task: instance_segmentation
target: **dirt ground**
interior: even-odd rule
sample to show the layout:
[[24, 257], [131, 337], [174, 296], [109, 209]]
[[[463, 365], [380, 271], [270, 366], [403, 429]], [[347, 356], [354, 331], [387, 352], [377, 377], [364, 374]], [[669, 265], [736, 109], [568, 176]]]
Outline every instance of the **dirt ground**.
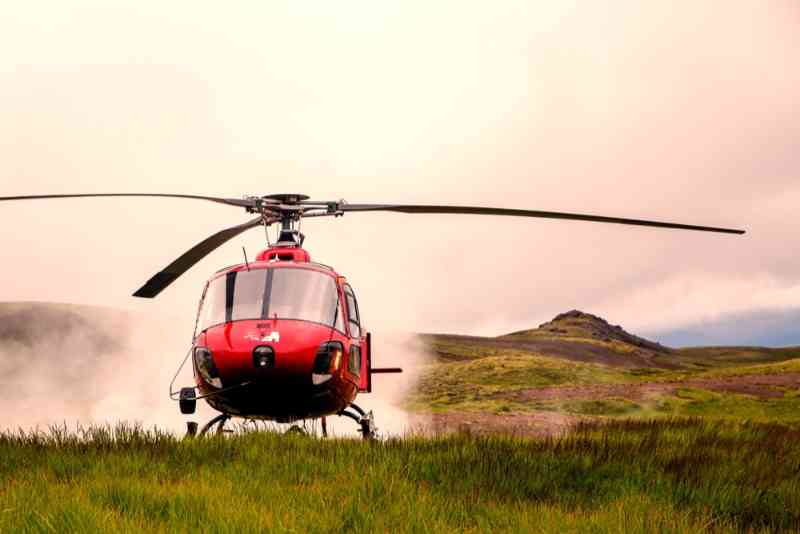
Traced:
[[603, 384], [547, 387], [522, 390], [516, 392], [510, 399], [518, 401], [574, 400], [604, 400], [614, 398], [622, 398], [632, 400], [641, 400], [651, 396], [672, 393], [681, 388], [696, 388], [755, 396], [759, 398], [779, 398], [784, 396], [784, 391], [778, 388], [800, 388], [800, 372], [771, 375], [749, 375], [690, 380], [675, 382], [647, 382], [627, 384]]
[[455, 412], [424, 414], [419, 414], [414, 422], [414, 426], [424, 433], [431, 433], [435, 434], [455, 432], [464, 432], [483, 435], [496, 434], [543, 437], [559, 435], [567, 431], [578, 421], [588, 419], [584, 417], [567, 415], [548, 411], [539, 411], [530, 413], [521, 414], [517, 413], [501, 414], [474, 412]]

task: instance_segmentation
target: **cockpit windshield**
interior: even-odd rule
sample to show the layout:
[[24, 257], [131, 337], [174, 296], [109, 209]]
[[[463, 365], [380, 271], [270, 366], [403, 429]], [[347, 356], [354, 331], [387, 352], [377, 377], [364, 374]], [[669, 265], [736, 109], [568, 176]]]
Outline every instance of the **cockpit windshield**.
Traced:
[[199, 324], [200, 331], [225, 322], [249, 319], [264, 319], [271, 318], [304, 320], [331, 326], [344, 331], [341, 308], [337, 312], [338, 294], [334, 278], [326, 274], [309, 269], [293, 268], [269, 268], [232, 272], [211, 281], [207, 289], [200, 313]]

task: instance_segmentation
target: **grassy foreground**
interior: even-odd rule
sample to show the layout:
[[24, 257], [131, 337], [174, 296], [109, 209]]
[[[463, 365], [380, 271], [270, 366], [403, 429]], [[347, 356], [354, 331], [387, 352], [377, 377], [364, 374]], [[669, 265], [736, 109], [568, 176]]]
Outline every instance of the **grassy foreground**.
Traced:
[[0, 532], [185, 532], [193, 530], [219, 532], [386, 532], [521, 531], [544, 532], [771, 531], [800, 529], [800, 429], [778, 424], [690, 419], [661, 419], [583, 424], [566, 437], [540, 440], [462, 435], [442, 437], [414, 437], [371, 443], [263, 433], [181, 441], [168, 434], [126, 426], [34, 435], [0, 434]]

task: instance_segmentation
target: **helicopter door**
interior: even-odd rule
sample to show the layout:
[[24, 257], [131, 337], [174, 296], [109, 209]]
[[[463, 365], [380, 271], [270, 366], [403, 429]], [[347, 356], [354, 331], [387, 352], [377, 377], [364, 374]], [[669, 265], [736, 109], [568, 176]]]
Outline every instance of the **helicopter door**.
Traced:
[[356, 299], [353, 291], [349, 284], [345, 284], [344, 289], [347, 312], [348, 328], [351, 340], [349, 352], [347, 360], [348, 362], [347, 369], [350, 379], [360, 386], [362, 380], [361, 375], [368, 371], [362, 368], [363, 356], [362, 352], [365, 347], [362, 347], [362, 334], [358, 307]]
[[371, 392], [371, 358], [372, 342], [370, 333], [368, 333], [362, 338], [361, 351], [362, 356], [361, 373], [359, 383], [359, 392]]
[[351, 340], [350, 352], [348, 360], [348, 370], [356, 381], [360, 392], [371, 392], [371, 335], [363, 330], [361, 323], [357, 301], [351, 286], [345, 283], [344, 288], [348, 319], [348, 324]]

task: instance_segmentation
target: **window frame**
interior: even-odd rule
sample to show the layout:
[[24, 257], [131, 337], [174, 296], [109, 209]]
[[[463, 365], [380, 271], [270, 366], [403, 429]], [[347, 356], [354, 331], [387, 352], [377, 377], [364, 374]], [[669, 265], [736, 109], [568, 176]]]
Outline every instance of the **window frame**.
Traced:
[[[361, 373], [362, 361], [361, 346], [355, 343], [351, 343], [350, 349], [348, 357], [347, 370], [349, 374], [355, 377], [360, 380]], [[355, 370], [353, 368], [353, 363], [357, 364]]]
[[[360, 312], [354, 290], [352, 288], [347, 282], [343, 286], [345, 297], [345, 305], [348, 317], [347, 326], [351, 337], [356, 338], [361, 338], [362, 326], [360, 320]], [[356, 317], [354, 319], [351, 315], [348, 299], [352, 299]], [[353, 334], [353, 330], [351, 327], [351, 323], [356, 325], [357, 329], [357, 335]]]

